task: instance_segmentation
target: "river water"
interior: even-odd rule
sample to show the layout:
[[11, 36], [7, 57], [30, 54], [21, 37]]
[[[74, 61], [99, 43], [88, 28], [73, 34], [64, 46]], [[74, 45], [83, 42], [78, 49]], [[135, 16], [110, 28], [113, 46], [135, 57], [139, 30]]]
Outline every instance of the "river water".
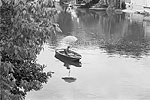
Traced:
[[[77, 10], [69, 12], [62, 11], [56, 16], [55, 20], [59, 25], [62, 30], [62, 33], [57, 33], [57, 35], [52, 35], [52, 38], [43, 46], [44, 50], [39, 54], [37, 59], [39, 63], [47, 65], [44, 71], [54, 71], [53, 77], [49, 79], [48, 83], [43, 85], [43, 89], [39, 91], [32, 91], [27, 94], [26, 100], [150, 100], [150, 54], [150, 22], [147, 20], [148, 18], [141, 15], [124, 13], [122, 14], [115, 14], [110, 12], [100, 11], [93, 11], [85, 9], [77, 9]], [[81, 62], [83, 66], [78, 66], [70, 65], [70, 69], [65, 67], [63, 62], [59, 60], [54, 57], [56, 48], [61, 48], [62, 46], [60, 42], [62, 38], [69, 35], [77, 36], [78, 41], [73, 45], [71, 49], [81, 54], [82, 56]], [[77, 79], [69, 83], [62, 79], [62, 77], [66, 77], [71, 76]]]

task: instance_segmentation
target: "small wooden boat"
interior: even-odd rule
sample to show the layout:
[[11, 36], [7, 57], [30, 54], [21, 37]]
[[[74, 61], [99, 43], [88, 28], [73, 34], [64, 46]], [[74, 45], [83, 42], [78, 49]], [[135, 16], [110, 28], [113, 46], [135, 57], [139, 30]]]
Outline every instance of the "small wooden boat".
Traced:
[[74, 61], [79, 61], [81, 59], [81, 55], [73, 51], [69, 50], [68, 54], [65, 53], [65, 49], [56, 49], [55, 51], [55, 55], [58, 55], [62, 57], [67, 60]]
[[82, 63], [78, 61], [73, 61], [66, 59], [63, 57], [59, 55], [55, 55], [55, 59], [56, 58], [62, 62], [65, 64], [63, 65], [67, 64], [68, 65], [72, 65], [76, 67], [82, 67]]

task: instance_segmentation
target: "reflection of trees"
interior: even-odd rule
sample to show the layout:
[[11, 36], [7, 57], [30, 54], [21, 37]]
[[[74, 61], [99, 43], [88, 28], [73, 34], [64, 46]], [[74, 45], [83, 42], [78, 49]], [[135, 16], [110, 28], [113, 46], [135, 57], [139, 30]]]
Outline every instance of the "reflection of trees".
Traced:
[[53, 13], [53, 11], [46, 11], [44, 7], [41, 8], [42, 2], [37, 2], [23, 1], [14, 2], [14, 0], [10, 1], [0, 0], [2, 1], [2, 5], [0, 8], [0, 21], [1, 19], [0, 28], [0, 81], [0, 100], [19, 100], [24, 98], [26, 94], [26, 92], [33, 90], [38, 90], [42, 88], [42, 83], [46, 83], [48, 78], [52, 75], [51, 74], [50, 72], [46, 73], [47, 72], [43, 72], [43, 70], [45, 66], [40, 64], [36, 63], [36, 58], [38, 53], [39, 54], [42, 48], [43, 43], [47, 40], [46, 39], [50, 38], [50, 34], [55, 31], [53, 30], [55, 26], [51, 22], [50, 20]]
[[100, 24], [101, 28], [100, 27], [101, 32], [105, 35], [104, 37], [105, 41], [109, 42], [110, 43], [114, 42], [113, 43], [119, 40], [120, 40], [125, 33], [125, 31], [127, 27], [127, 22], [124, 18], [124, 15], [112, 15], [104, 18], [103, 16], [100, 20]]
[[73, 26], [71, 14], [66, 12], [62, 12], [58, 14], [60, 15], [57, 16], [59, 16], [57, 20], [58, 23], [61, 29], [64, 34], [68, 34], [68, 33], [72, 32], [72, 26], [73, 28], [72, 24]]
[[77, 15], [79, 18], [81, 23], [83, 23], [86, 27], [90, 27], [96, 25], [97, 23], [98, 25], [99, 15], [94, 12], [90, 12], [89, 10], [85, 9], [79, 9], [78, 8]]
[[[109, 13], [108, 12], [107, 16], [101, 13], [99, 15], [96, 11], [96, 13], [92, 13], [85, 10], [86, 11], [78, 11], [78, 15], [80, 19], [80, 23], [84, 25], [81, 26], [85, 29], [87, 35], [89, 33], [93, 33], [92, 35], [88, 35], [85, 37], [83, 38], [89, 38], [94, 37], [95, 40], [93, 41], [100, 41], [99, 46], [104, 49], [110, 54], [115, 54], [127, 55], [137, 57], [141, 57], [139, 56], [148, 54], [150, 47], [150, 45], [148, 41], [144, 36], [145, 35], [145, 31], [143, 25], [143, 23], [136, 23], [138, 22], [129, 23], [127, 19], [125, 19], [125, 14], [116, 15]], [[84, 39], [87, 40], [91, 40], [89, 39]], [[101, 43], [101, 40], [102, 41], [104, 42]], [[89, 36], [91, 36], [90, 37], [86, 37]], [[92, 42], [93, 40], [92, 41], [89, 42]], [[94, 15], [95, 14], [97, 15]]]
[[102, 48], [106, 50], [106, 51], [111, 54], [118, 53], [116, 54], [126, 55], [134, 57], [141, 57], [143, 55], [147, 55], [149, 53], [150, 47], [149, 41], [145, 39], [144, 34], [144, 28], [142, 24], [137, 23], [133, 23], [127, 26], [129, 27], [127, 28], [123, 38], [118, 41], [115, 43], [106, 42], [104, 46]]
[[102, 48], [106, 50], [108, 52], [106, 53], [112, 54], [116, 54], [125, 55], [138, 58], [142, 56], [143, 55], [148, 55], [150, 48], [148, 41], [144, 40], [139, 43], [134, 42], [134, 43], [131, 42], [127, 40], [120, 40], [122, 41], [118, 41], [118, 43], [114, 44], [109, 43], [105, 43], [105, 46], [101, 47]]
[[[125, 32], [126, 27], [127, 29], [127, 23], [125, 19], [124, 18], [125, 15], [113, 15], [107, 16], [109, 15], [105, 13], [107, 12], [99, 11], [101, 12], [88, 11], [90, 12], [86, 12], [86, 14], [85, 14], [81, 12], [81, 15], [79, 12], [80, 23], [83, 24], [83, 28], [87, 31], [87, 33], [91, 32], [92, 34], [93, 32], [96, 37], [97, 38], [101, 38], [99, 39], [103, 38], [105, 41], [110, 42], [114, 42], [120, 39], [120, 37], [121, 39], [123, 35]], [[82, 18], [82, 14], [84, 15]]]

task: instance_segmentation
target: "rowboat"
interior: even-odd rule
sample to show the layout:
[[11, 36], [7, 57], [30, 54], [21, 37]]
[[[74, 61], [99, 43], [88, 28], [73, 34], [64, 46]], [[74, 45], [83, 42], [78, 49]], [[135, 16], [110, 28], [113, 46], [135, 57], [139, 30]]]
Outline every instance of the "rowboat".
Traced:
[[64, 66], [68, 65], [72, 65], [76, 67], [82, 67], [82, 63], [78, 61], [72, 61], [67, 59], [63, 59], [65, 58], [59, 55], [55, 55], [55, 58], [64, 63]]
[[81, 55], [71, 50], [68, 51], [68, 54], [65, 53], [65, 49], [56, 49], [55, 52], [55, 56], [59, 56], [64, 59], [71, 61], [73, 61], [77, 62], [82, 58]]

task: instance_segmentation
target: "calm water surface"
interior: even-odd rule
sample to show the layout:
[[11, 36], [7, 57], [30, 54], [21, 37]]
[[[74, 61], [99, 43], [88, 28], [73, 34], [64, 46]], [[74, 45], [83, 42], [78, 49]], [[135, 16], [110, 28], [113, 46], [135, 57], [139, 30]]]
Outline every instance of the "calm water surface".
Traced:
[[[150, 23], [145, 20], [144, 16], [140, 15], [124, 14], [120, 15], [116, 15], [112, 13], [100, 12], [91, 11], [82, 9], [78, 9], [73, 12], [69, 12], [61, 11], [54, 21], [58, 22], [63, 32], [56, 35], [51, 38], [48, 43], [44, 45], [44, 49], [37, 58], [39, 63], [47, 65], [45, 71], [54, 71], [53, 77], [49, 79], [48, 83], [43, 85], [43, 90], [37, 91], [29, 92], [25, 100], [150, 100], [150, 58], [149, 54], [150, 50]], [[63, 37], [68, 35], [72, 35], [77, 36], [78, 40], [72, 48], [75, 51], [83, 55], [81, 60], [82, 66], [80, 67], [70, 65], [70, 70], [65, 67], [63, 62], [59, 60], [54, 57], [55, 53], [54, 50], [57, 48], [61, 48], [62, 46], [60, 42]], [[74, 82], [69, 83], [63, 80], [62, 77], [69, 76], [69, 75], [75, 78]]]

